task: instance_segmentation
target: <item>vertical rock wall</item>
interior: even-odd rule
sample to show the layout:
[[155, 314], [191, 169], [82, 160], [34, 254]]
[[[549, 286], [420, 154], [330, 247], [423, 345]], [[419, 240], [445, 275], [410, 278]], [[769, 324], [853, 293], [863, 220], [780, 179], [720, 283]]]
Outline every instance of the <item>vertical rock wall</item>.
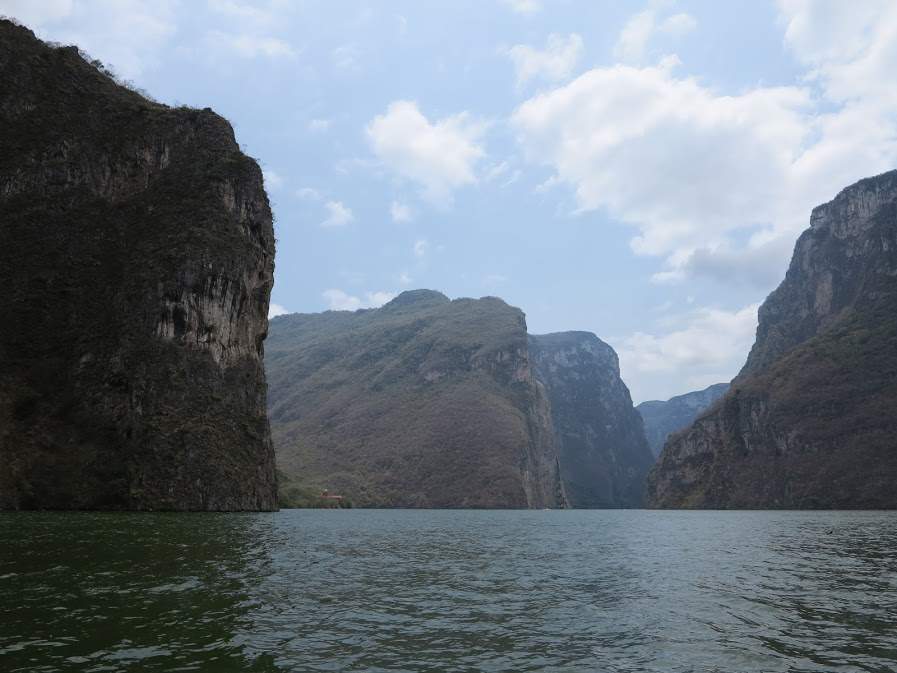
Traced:
[[240, 152], [229, 123], [209, 110], [170, 109], [123, 88], [83, 59], [75, 48], [51, 48], [20, 26], [0, 20], [0, 276], [0, 507], [208, 510], [275, 509], [274, 459], [267, 418], [263, 352], [274, 257], [272, 217], [258, 166]]
[[897, 170], [850, 185], [832, 201], [813, 210], [809, 229], [800, 236], [786, 278], [761, 306], [756, 341], [745, 366], [724, 397], [690, 427], [669, 439], [648, 480], [649, 501], [657, 507], [766, 508], [896, 508], [897, 500], [897, 421], [893, 410], [897, 409]]
[[589, 332], [564, 332], [529, 336], [530, 352], [537, 378], [545, 387], [551, 407], [551, 420], [564, 488], [571, 506], [588, 508], [637, 507], [641, 505], [644, 479], [653, 460], [646, 441], [641, 417], [633, 407], [629, 391], [620, 377], [617, 355], [611, 347]]

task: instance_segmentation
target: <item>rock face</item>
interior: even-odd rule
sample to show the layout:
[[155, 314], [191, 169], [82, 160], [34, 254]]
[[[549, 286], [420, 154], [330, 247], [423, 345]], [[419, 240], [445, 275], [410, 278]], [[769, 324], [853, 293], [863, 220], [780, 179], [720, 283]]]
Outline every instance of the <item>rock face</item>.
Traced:
[[75, 47], [53, 48], [37, 40], [29, 30], [0, 20], [0, 316], [0, 508], [74, 508], [216, 510], [271, 509], [277, 506], [274, 461], [266, 413], [263, 356], [269, 295], [273, 280], [274, 239], [271, 214], [258, 166], [240, 152], [229, 123], [209, 110], [173, 109], [152, 102], [119, 85], [81, 57]]
[[649, 479], [650, 503], [660, 507], [897, 508], [897, 289], [897, 170], [856, 183], [812, 212], [810, 228], [800, 236], [786, 278], [760, 308], [757, 340], [744, 367], [727, 394], [688, 429], [670, 439]]
[[730, 388], [728, 383], [718, 383], [701, 390], [673, 397], [666, 401], [645, 401], [636, 407], [644, 422], [645, 432], [651, 450], [655, 458], [659, 455], [669, 435], [684, 429], [692, 423], [699, 414], [709, 407]]
[[348, 496], [356, 506], [419, 507], [561, 507], [567, 505], [559, 475], [548, 401], [530, 366], [524, 314], [496, 298], [450, 300], [438, 292], [422, 290], [403, 293], [380, 309], [280, 316], [272, 320], [267, 359], [270, 415], [280, 470], [308, 487]]
[[638, 507], [642, 502], [644, 480], [653, 461], [645, 436], [642, 420], [632, 403], [629, 391], [621, 379], [617, 355], [611, 347], [590, 332], [573, 332], [529, 336], [529, 343], [534, 372], [548, 393], [562, 480], [571, 507], [593, 508]]

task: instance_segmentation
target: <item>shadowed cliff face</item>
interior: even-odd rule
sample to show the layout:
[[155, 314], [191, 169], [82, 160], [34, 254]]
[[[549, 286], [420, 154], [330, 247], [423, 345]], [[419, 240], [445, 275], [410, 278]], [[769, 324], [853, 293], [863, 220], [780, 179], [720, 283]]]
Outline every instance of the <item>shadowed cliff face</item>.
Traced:
[[527, 347], [526, 326], [522, 312], [495, 298], [450, 300], [439, 293], [423, 290], [404, 293], [380, 309], [275, 317], [268, 346], [269, 407], [279, 466], [288, 476], [311, 488], [340, 492], [360, 506], [438, 507], [552, 507], [565, 506], [550, 423], [550, 409], [542, 389], [532, 374]]
[[74, 48], [50, 48], [25, 29], [0, 20], [0, 266], [0, 453], [0, 508], [269, 509], [276, 506], [273, 453], [265, 411], [265, 384], [262, 360], [274, 255], [272, 219], [258, 166], [240, 152], [228, 123], [209, 110], [172, 109], [151, 102], [120, 86], [83, 60]]
[[729, 383], [718, 383], [700, 391], [696, 391], [673, 397], [666, 401], [648, 401], [640, 403], [636, 408], [644, 422], [646, 438], [655, 457], [659, 455], [669, 435], [682, 430], [689, 426], [697, 416], [709, 407], [728, 390]]
[[897, 508], [897, 415], [897, 238], [897, 170], [861, 181], [842, 191], [833, 201], [813, 210], [810, 228], [800, 236], [785, 280], [761, 307], [757, 339], [746, 364], [726, 395], [688, 429], [670, 439], [649, 478], [649, 495], [653, 505], [667, 507], [756, 507]]
[[641, 418], [633, 407], [629, 391], [620, 377], [617, 355], [609, 345], [588, 332], [566, 332], [546, 335], [530, 335], [529, 340], [531, 357], [537, 378], [545, 386], [551, 406], [553, 425], [565, 491], [572, 507], [636, 507], [641, 505], [644, 479], [653, 461], [645, 437]]

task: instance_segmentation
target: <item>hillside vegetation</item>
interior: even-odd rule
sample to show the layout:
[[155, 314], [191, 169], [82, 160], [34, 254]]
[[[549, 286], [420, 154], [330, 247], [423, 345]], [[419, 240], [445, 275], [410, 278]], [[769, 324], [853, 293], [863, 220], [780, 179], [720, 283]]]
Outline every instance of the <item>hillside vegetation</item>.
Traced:
[[314, 490], [326, 489], [349, 497], [356, 506], [447, 507], [554, 507], [564, 505], [544, 395], [533, 378], [528, 359], [525, 320], [522, 312], [495, 298], [449, 300], [441, 294], [423, 290], [404, 293], [380, 309], [277, 317], [272, 322], [265, 360], [269, 378], [269, 410], [279, 466], [294, 481]]
[[666, 507], [897, 508], [897, 354], [897, 171], [861, 181], [842, 191], [832, 202], [814, 209], [810, 228], [800, 237], [786, 279], [761, 307], [757, 341], [741, 374], [734, 380], [728, 393], [689, 428], [670, 438], [648, 481], [651, 504]]

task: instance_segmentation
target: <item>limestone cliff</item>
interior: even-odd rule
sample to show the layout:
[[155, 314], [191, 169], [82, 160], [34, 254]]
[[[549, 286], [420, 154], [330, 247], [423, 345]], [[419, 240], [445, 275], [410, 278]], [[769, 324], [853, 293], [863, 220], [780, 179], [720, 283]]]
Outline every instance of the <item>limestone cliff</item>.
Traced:
[[266, 414], [263, 354], [274, 253], [272, 218], [258, 165], [240, 152], [229, 124], [210, 110], [174, 109], [152, 102], [123, 87], [81, 57], [75, 47], [54, 48], [37, 40], [29, 30], [0, 20], [0, 295], [0, 507], [210, 510], [270, 509], [276, 506], [273, 453]]
[[688, 427], [696, 417], [709, 407], [728, 390], [729, 383], [718, 383], [701, 390], [675, 396], [665, 401], [653, 400], [640, 403], [636, 408], [644, 422], [646, 438], [655, 457], [659, 455], [668, 437], [672, 434]]
[[530, 355], [537, 378], [546, 388], [551, 407], [552, 421], [564, 488], [571, 506], [587, 508], [636, 507], [641, 505], [644, 480], [653, 460], [646, 441], [641, 417], [633, 407], [628, 389], [621, 379], [617, 355], [610, 346], [589, 332], [564, 332], [529, 336]]
[[760, 308], [757, 339], [744, 368], [721, 400], [686, 430], [670, 439], [650, 476], [648, 489], [652, 504], [664, 507], [897, 508], [897, 357], [897, 170], [853, 184], [811, 214], [810, 228], [800, 236], [786, 278]]
[[567, 504], [559, 477], [548, 401], [530, 366], [524, 313], [495, 298], [450, 300], [437, 292], [422, 290], [403, 293], [380, 309], [281, 316], [272, 320], [266, 365], [270, 383], [269, 406], [279, 465], [286, 475], [309, 488], [337, 491], [362, 506], [425, 507], [559, 507]]

